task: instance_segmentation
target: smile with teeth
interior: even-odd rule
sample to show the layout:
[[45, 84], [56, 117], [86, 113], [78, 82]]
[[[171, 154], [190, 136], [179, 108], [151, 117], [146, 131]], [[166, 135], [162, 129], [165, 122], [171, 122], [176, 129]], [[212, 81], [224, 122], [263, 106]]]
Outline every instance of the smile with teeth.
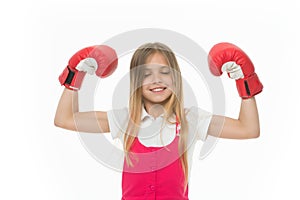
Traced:
[[155, 92], [160, 92], [166, 89], [166, 87], [158, 87], [150, 89], [150, 91]]

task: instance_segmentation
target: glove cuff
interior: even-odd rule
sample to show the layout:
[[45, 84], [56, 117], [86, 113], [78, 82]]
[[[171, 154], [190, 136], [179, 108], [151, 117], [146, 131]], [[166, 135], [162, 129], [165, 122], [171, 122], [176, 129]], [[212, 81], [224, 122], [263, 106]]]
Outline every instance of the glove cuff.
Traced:
[[64, 70], [59, 77], [59, 82], [67, 88], [71, 90], [76, 90], [76, 91], [80, 89], [81, 87], [82, 82], [86, 73], [87, 72], [77, 71], [73, 71], [67, 66]]
[[236, 80], [236, 83], [237, 89], [241, 98], [246, 99], [250, 98], [261, 92], [263, 88], [263, 86], [258, 77], [256, 73], [252, 73], [251, 76], [241, 79]]

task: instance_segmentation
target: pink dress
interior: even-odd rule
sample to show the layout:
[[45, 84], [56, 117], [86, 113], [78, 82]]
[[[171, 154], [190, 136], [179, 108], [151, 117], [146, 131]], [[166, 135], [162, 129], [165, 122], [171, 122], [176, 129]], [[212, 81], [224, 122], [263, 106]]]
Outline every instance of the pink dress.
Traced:
[[124, 164], [122, 178], [122, 200], [188, 200], [188, 186], [185, 191], [185, 178], [178, 150], [179, 133], [180, 125], [176, 122], [176, 137], [171, 143], [164, 147], [147, 147], [142, 144], [137, 136], [132, 144], [130, 158], [134, 166], [128, 166], [125, 159]]

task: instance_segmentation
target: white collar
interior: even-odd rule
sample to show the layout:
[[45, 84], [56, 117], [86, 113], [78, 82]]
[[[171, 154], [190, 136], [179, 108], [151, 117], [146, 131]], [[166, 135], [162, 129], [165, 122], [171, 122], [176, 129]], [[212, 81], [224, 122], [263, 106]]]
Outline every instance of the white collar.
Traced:
[[[142, 108], [141, 121], [143, 121], [147, 119], [148, 118], [152, 119], [153, 121], [154, 119], [154, 117], [148, 113], [144, 107], [144, 105]], [[174, 124], [171, 124], [167, 122], [166, 125], [169, 127], [173, 127], [171, 126], [175, 124], [175, 116], [171, 119], [174, 119]], [[163, 118], [163, 114], [164, 116], [163, 112], [161, 115], [156, 118]]]
[[[142, 113], [141, 118], [142, 121], [148, 117], [152, 119], [154, 119], [154, 117], [148, 113], [144, 107], [143, 105], [142, 109]], [[163, 114], [161, 114], [161, 115], [156, 118], [163, 117]]]

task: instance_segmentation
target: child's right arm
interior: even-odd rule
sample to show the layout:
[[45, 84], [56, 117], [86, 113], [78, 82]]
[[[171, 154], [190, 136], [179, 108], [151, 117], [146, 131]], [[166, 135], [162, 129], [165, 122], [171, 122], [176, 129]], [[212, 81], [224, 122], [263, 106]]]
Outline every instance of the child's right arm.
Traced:
[[99, 111], [79, 112], [78, 105], [78, 91], [86, 73], [95, 74], [101, 78], [106, 77], [113, 73], [117, 66], [118, 62], [117, 54], [112, 48], [102, 45], [97, 46], [88, 47], [79, 51], [71, 57], [67, 66], [59, 77], [60, 83], [65, 86], [65, 88], [59, 101], [54, 121], [55, 125], [62, 128], [75, 131], [95, 133], [102, 133], [110, 131], [108, 123], [107, 113]]
[[106, 112], [97, 111], [83, 112], [79, 112], [78, 107], [78, 92], [65, 88], [59, 101], [54, 121], [54, 124], [59, 127], [70, 130], [82, 132], [101, 133], [110, 132], [108, 123], [107, 114]]

